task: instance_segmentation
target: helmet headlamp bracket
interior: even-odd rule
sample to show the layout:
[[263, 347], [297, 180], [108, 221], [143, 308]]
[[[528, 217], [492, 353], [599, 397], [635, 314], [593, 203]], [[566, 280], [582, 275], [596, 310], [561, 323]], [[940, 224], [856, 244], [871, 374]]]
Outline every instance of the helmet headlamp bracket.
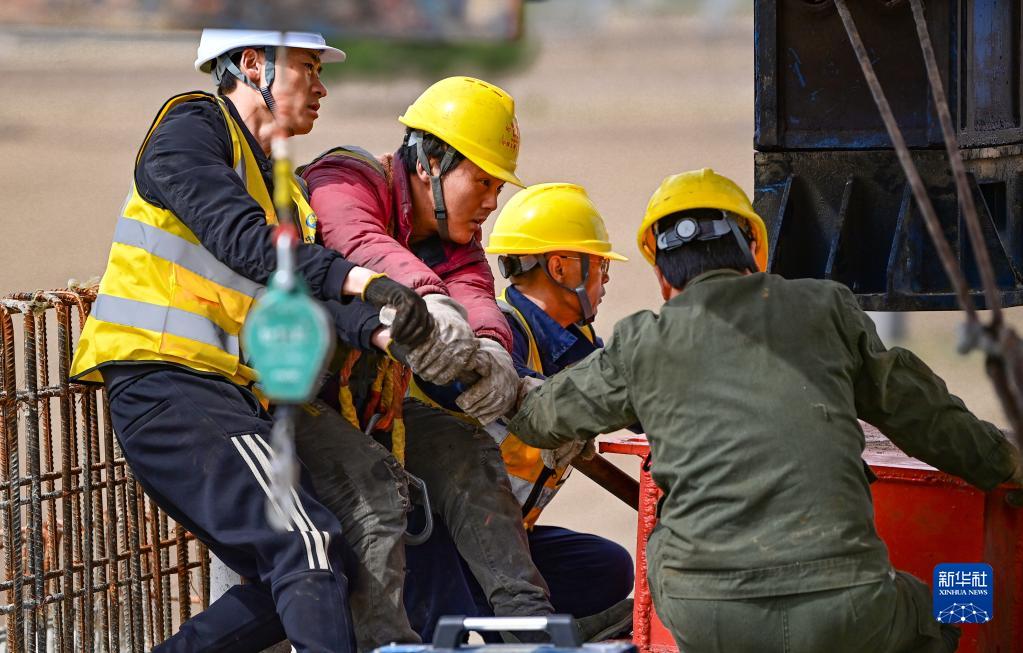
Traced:
[[512, 277], [521, 275], [531, 270], [541, 263], [538, 256], [532, 255], [500, 255], [498, 258], [498, 268], [502, 278], [509, 279]]
[[748, 238], [740, 227], [736, 218], [726, 211], [722, 210], [722, 218], [714, 219], [690, 217], [684, 217], [680, 219], [671, 227], [656, 234], [656, 246], [659, 251], [671, 251], [694, 241], [704, 241], [715, 240], [727, 235], [732, 234], [741, 251], [745, 256], [747, 267], [751, 272], [755, 272], [759, 269], [751, 252]]

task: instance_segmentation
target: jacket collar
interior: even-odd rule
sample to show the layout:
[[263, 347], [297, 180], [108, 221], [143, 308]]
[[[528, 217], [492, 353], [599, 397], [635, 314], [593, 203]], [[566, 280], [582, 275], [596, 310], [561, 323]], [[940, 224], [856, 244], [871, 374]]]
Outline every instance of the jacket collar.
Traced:
[[[509, 286], [506, 293], [506, 298], [510, 304], [521, 312], [531, 330], [545, 368], [545, 373], [552, 374], [579, 360], [597, 347], [587, 339], [576, 325], [571, 325], [567, 328], [563, 327], [543, 310], [513, 286]], [[567, 355], [574, 351], [583, 354], [576, 356]], [[585, 345], [581, 351], [575, 347], [580, 344]]]
[[708, 281], [731, 278], [735, 278], [744, 276], [743, 274], [733, 269], [715, 269], [703, 273], [692, 279], [686, 286], [682, 292], [666, 302], [668, 304], [678, 304], [687, 301], [688, 291], [695, 286]]
[[259, 167], [262, 176], [272, 197], [274, 185], [273, 184], [272, 163], [263, 150], [261, 146], [242, 119], [233, 102], [227, 96], [221, 96], [232, 118], [238, 126], [254, 156]]

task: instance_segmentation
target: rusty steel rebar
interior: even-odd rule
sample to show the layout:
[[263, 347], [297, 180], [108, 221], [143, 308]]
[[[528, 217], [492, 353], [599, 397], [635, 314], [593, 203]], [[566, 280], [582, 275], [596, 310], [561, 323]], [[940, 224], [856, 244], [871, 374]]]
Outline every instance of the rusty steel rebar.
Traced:
[[36, 394], [38, 383], [38, 373], [36, 333], [36, 312], [24, 313], [23, 328], [25, 367], [25, 381], [27, 397], [26, 434], [26, 444], [30, 485], [30, 493], [28, 545], [29, 574], [32, 578], [31, 594], [33, 606], [28, 616], [29, 633], [26, 638], [29, 652], [46, 651], [46, 621], [44, 617], [40, 628], [40, 612], [45, 600], [43, 589], [42, 546], [41, 485], [39, 480], [41, 458], [40, 451], [38, 398]]
[[[114, 436], [111, 425], [109, 413], [104, 403], [104, 455], [106, 463], [106, 516], [105, 523], [107, 531], [107, 541], [109, 550], [115, 553], [118, 549], [117, 528], [118, 519], [112, 517], [117, 514], [115, 469], [113, 440]], [[120, 615], [121, 609], [119, 597], [120, 563], [115, 560], [113, 564], [109, 565], [109, 583], [108, 600], [111, 607], [109, 613], [110, 622], [108, 628], [109, 636], [108, 651], [117, 652], [121, 650], [120, 639]], [[179, 560], [179, 565], [187, 562], [187, 555], [184, 561]]]
[[[3, 550], [3, 574], [0, 578], [0, 611], [6, 624], [7, 651], [144, 651], [168, 637], [176, 625], [190, 616], [192, 601], [208, 606], [208, 553], [191, 534], [173, 522], [139, 488], [123, 458], [112, 429], [104, 392], [69, 380], [75, 332], [81, 330], [95, 295], [87, 291], [55, 291], [40, 293], [17, 293], [0, 299], [0, 546]], [[194, 572], [200, 577], [196, 592], [192, 592]]]
[[[65, 565], [61, 589], [66, 594], [73, 594], [74, 586], [72, 565], [66, 561], [73, 561], [72, 511], [70, 491], [74, 484], [72, 477], [70, 422], [74, 408], [69, 379], [71, 354], [71, 338], [70, 309], [59, 303], [56, 308], [58, 323], [58, 380], [61, 393], [59, 401], [60, 411], [61, 455], [61, 487], [64, 492], [61, 502], [63, 522], [69, 528], [62, 539]], [[62, 605], [61, 640], [62, 650], [69, 650], [73, 646], [74, 636], [73, 626], [74, 616], [73, 604]]]
[[20, 543], [14, 535], [20, 533], [20, 519], [16, 521], [15, 515], [20, 515], [18, 475], [12, 472], [12, 451], [17, 452], [17, 415], [15, 353], [15, 339], [12, 315], [6, 307], [0, 305], [0, 335], [2, 339], [2, 381], [0, 410], [0, 483], [4, 488], [5, 506], [3, 510], [3, 526], [5, 550], [5, 575], [14, 585], [7, 595], [13, 610], [6, 615], [6, 628], [8, 647], [12, 650], [19, 650], [21, 645], [22, 596], [20, 582], [21, 573], [20, 566], [16, 567], [16, 559], [20, 559]]

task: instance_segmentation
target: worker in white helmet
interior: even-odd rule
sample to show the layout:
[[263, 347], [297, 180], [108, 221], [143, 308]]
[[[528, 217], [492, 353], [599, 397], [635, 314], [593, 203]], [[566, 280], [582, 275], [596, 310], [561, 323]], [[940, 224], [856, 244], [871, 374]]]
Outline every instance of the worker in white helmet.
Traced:
[[[344, 60], [344, 53], [327, 45], [319, 34], [218, 30], [205, 30], [195, 68], [212, 73], [219, 95], [196, 92], [173, 96], [158, 113], [137, 155], [132, 189], [117, 224], [106, 270], [77, 348], [71, 378], [106, 385], [112, 425], [130, 468], [147, 493], [173, 518], [196, 535], [221, 560], [246, 579], [192, 619], [155, 651], [257, 651], [287, 637], [296, 651], [353, 652], [355, 647], [347, 598], [348, 586], [341, 554], [342, 534], [337, 518], [316, 499], [303, 477], [289, 506], [276, 504], [267, 488], [274, 457], [268, 443], [273, 420], [250, 389], [257, 378], [239, 350], [238, 335], [250, 308], [276, 266], [271, 225], [276, 224], [270, 146], [275, 129], [291, 135], [310, 132], [326, 90], [319, 78], [322, 63]], [[412, 347], [422, 344], [434, 330], [425, 303], [413, 291], [312, 242], [317, 222], [299, 183], [291, 178], [288, 189], [304, 244], [296, 250], [295, 263], [313, 295], [331, 310], [339, 337], [363, 350], [395, 341]], [[267, 516], [267, 499], [288, 524], [285, 531], [274, 530]], [[382, 325], [376, 314], [386, 304], [398, 310], [390, 329]]]

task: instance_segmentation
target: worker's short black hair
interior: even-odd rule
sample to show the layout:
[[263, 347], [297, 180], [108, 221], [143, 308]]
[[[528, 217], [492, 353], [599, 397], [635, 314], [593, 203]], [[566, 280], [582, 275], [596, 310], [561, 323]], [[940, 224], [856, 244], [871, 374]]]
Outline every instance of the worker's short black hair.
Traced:
[[[450, 146], [442, 139], [432, 134], [425, 132], [419, 132], [422, 134], [424, 151], [428, 158], [439, 163], [443, 158], [445, 153]], [[416, 175], [417, 153], [417, 145], [409, 145], [409, 137], [414, 130], [407, 127], [402, 147], [402, 156], [407, 174]], [[457, 167], [466, 158], [463, 154], [455, 150], [450, 166], [441, 176]]]
[[[700, 241], [696, 240], [669, 251], [657, 250], [655, 254], [655, 263], [664, 277], [672, 287], [681, 290], [694, 278], [705, 272], [717, 269], [732, 269], [744, 273], [749, 267], [747, 255], [741, 251], [734, 237], [727, 235], [713, 240]], [[672, 214], [658, 221], [654, 227], [657, 233], [670, 229], [682, 218], [708, 219], [721, 219], [721, 211], [713, 209], [693, 209]]]
[[237, 88], [238, 81], [232, 74], [225, 74], [221, 80], [217, 88], [217, 95], [224, 96], [232, 92]]

